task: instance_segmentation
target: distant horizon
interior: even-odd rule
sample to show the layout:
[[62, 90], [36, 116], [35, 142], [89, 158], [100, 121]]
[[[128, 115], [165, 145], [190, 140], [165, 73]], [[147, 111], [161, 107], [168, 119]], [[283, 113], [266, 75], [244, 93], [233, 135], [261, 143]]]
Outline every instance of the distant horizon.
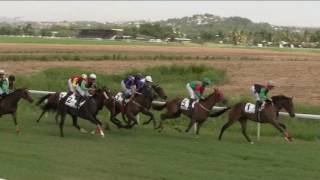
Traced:
[[[63, 22], [82, 22], [80, 21], [86, 22], [90, 22], [105, 23], [109, 23], [118, 24], [130, 22], [144, 21], [148, 23], [156, 22], [161, 21], [167, 21], [165, 20], [176, 18], [191, 17], [194, 15], [198, 15], [211, 14], [209, 13], [205, 13], [201, 14], [195, 14], [187, 16], [177, 17], [168, 18], [164, 19], [156, 20], [147, 20], [143, 19], [131, 20], [115, 21], [113, 22], [109, 21], [105, 21], [87, 20], [54, 20], [50, 21], [46, 20], [40, 21], [32, 20], [28, 20], [22, 19], [16, 22], [35, 22], [39, 23], [44, 22], [56, 22], [54, 23]], [[277, 25], [267, 22], [255, 22], [250, 19], [250, 18], [239, 16], [229, 16], [229, 17], [213, 14], [211, 15], [218, 16], [223, 18], [238, 17], [245, 18], [250, 20], [254, 23], [267, 23], [273, 26], [283, 27], [308, 28], [316, 29], [320, 28], [320, 24], [319, 26], [306, 26], [288, 25]], [[14, 18], [0, 16], [0, 21], [2, 17], [3, 18], [14, 19]], [[1, 20], [0, 22], [1, 24]]]
[[151, 1], [42, 1], [38, 2], [34, 1], [24, 1], [20, 2], [2, 1], [0, 4], [0, 17], [11, 18], [16, 18], [22, 21], [48, 22], [75, 21], [94, 21], [102, 23], [108, 22], [113, 23], [118, 23], [132, 21], [145, 21], [152, 22], [161, 20], [165, 20], [173, 18], [181, 18], [187, 16], [192, 16], [196, 14], [211, 14], [225, 18], [236, 16], [249, 19], [255, 23], [268, 23], [277, 26], [284, 26], [306, 28], [320, 28], [320, 23], [318, 20], [320, 16], [320, 2], [316, 1], [224, 1], [226, 2], [218, 1]]

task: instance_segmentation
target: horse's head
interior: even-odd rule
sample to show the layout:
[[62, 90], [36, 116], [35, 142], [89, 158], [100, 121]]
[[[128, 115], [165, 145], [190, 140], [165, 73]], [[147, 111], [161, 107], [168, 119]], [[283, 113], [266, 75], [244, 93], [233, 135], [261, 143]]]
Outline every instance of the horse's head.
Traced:
[[163, 99], [167, 99], [167, 95], [165, 93], [163, 89], [160, 85], [152, 85], [152, 88], [157, 95]]
[[30, 102], [31, 104], [33, 101], [33, 100], [27, 88], [21, 88], [16, 91], [20, 91], [19, 92], [20, 97]]
[[293, 97], [287, 97], [283, 95], [278, 95], [280, 96], [274, 96], [271, 98], [275, 106], [279, 108], [279, 109], [283, 108], [289, 113], [290, 117], [295, 117], [294, 107], [293, 102]]
[[114, 104], [115, 100], [113, 95], [112, 94], [111, 90], [105, 87], [101, 88], [96, 89], [95, 94], [97, 96], [101, 99], [102, 99], [102, 104], [100, 105], [104, 105], [108, 108], [110, 107], [111, 109]]
[[224, 100], [224, 96], [222, 92], [217, 88], [214, 88], [213, 93], [214, 99], [216, 102], [220, 102], [220, 101]]
[[156, 94], [151, 86], [145, 84], [136, 94], [138, 95], [142, 95], [147, 98], [153, 99], [157, 98], [157, 94]]

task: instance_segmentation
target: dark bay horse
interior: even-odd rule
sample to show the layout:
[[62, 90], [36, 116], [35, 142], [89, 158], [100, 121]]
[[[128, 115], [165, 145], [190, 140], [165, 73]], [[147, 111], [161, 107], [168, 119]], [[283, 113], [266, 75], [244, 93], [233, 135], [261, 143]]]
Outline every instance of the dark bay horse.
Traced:
[[124, 112], [125, 117], [127, 117], [128, 121], [126, 126], [123, 127], [128, 128], [132, 128], [137, 122], [136, 116], [140, 112], [150, 117], [148, 121], [147, 121], [142, 124], [149, 124], [152, 120], [154, 124], [154, 129], [156, 126], [156, 122], [154, 118], [154, 116], [152, 112], [150, 112], [150, 109], [152, 105], [152, 101], [158, 97], [158, 96], [163, 99], [166, 99], [167, 97], [164, 91], [159, 85], [154, 85], [150, 86], [144, 85], [139, 91], [135, 93], [132, 99], [127, 103], [125, 107]]
[[16, 132], [18, 133], [20, 132], [20, 128], [18, 127], [17, 118], [17, 112], [18, 102], [19, 102], [21, 98], [26, 100], [30, 102], [31, 104], [33, 101], [33, 100], [29, 93], [28, 89], [24, 88], [20, 88], [2, 98], [0, 101], [0, 116], [7, 114], [11, 114], [13, 118], [15, 126], [16, 126]]
[[[266, 107], [264, 109], [260, 114], [260, 118], [259, 118], [261, 123], [269, 123], [271, 124], [283, 134], [286, 140], [290, 142], [291, 138], [286, 130], [286, 126], [278, 121], [278, 116], [279, 112], [282, 108], [289, 113], [290, 117], [295, 117], [294, 109], [293, 105], [292, 98], [291, 98], [281, 95], [277, 96], [275, 96], [271, 97], [272, 101], [267, 101]], [[248, 136], [246, 132], [247, 122], [247, 120], [258, 122], [256, 114], [252, 113], [246, 113], [245, 111], [245, 107], [246, 103], [238, 103], [231, 108], [229, 114], [229, 119], [227, 123], [222, 127], [219, 137], [219, 140], [221, 140], [224, 131], [233, 124], [238, 121], [241, 125], [242, 131], [242, 133], [248, 142], [252, 143], [251, 139]]]
[[181, 114], [183, 114], [190, 118], [190, 121], [188, 126], [185, 132], [189, 132], [190, 128], [195, 124], [195, 128], [196, 134], [199, 134], [199, 130], [201, 126], [206, 120], [209, 116], [212, 117], [216, 117], [222, 114], [228, 110], [230, 108], [226, 108], [214, 114], [210, 114], [211, 110], [216, 103], [223, 100], [223, 93], [219, 90], [215, 88], [213, 92], [204, 99], [199, 101], [198, 103], [195, 103], [193, 110], [184, 110], [180, 108], [182, 102], [184, 98], [178, 97], [167, 102], [163, 105], [160, 106], [156, 105], [152, 107], [156, 110], [161, 110], [165, 108], [166, 108], [167, 112], [161, 114], [161, 120], [159, 125], [157, 129], [163, 130], [163, 121], [167, 119], [171, 119], [180, 117]]
[[87, 120], [96, 125], [96, 133], [98, 133], [103, 137], [104, 137], [104, 133], [102, 129], [102, 125], [101, 121], [96, 118], [98, 117], [96, 117], [98, 113], [106, 104], [109, 99], [112, 98], [107, 90], [103, 89], [99, 89], [94, 92], [94, 94], [88, 99], [87, 99], [85, 103], [79, 108], [79, 113], [77, 109], [65, 105], [65, 103], [68, 97], [68, 95], [60, 100], [58, 106], [58, 112], [61, 117], [60, 126], [59, 124], [60, 130], [60, 134], [62, 138], [64, 136], [63, 129], [65, 119], [67, 114], [71, 115], [73, 122], [73, 126], [75, 127], [82, 132], [86, 132], [86, 130], [80, 127], [77, 122], [78, 118], [79, 117], [83, 119]]

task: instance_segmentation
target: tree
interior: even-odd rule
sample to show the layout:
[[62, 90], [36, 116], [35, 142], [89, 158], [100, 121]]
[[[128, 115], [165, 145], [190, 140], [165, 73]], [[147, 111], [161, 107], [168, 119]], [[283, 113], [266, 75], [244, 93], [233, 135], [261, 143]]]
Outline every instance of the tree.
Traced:
[[320, 31], [318, 31], [320, 30], [316, 31], [311, 35], [310, 40], [312, 42], [319, 42], [320, 44]]
[[34, 29], [30, 23], [26, 24], [23, 28], [22, 26], [22, 32], [26, 35], [34, 35], [35, 34], [35, 30]]

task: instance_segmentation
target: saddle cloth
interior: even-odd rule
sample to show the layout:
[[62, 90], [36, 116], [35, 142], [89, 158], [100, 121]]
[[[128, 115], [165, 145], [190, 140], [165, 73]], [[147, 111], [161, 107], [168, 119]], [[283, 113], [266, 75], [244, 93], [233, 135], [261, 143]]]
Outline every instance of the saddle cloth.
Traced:
[[[188, 109], [189, 107], [190, 99], [188, 98], [184, 98], [181, 103], [180, 105], [180, 109], [185, 110], [190, 110]], [[196, 101], [194, 101], [191, 106], [193, 109], [194, 107], [194, 103], [195, 105]]]
[[255, 104], [250, 103], [246, 103], [245, 108], [246, 109], [244, 109], [246, 113], [254, 114], [255, 112]]
[[118, 92], [115, 97], [116, 102], [122, 103], [124, 101], [126, 105], [127, 103], [129, 100], [130, 99], [125, 99], [123, 93], [124, 92]]
[[[76, 96], [77, 95], [73, 94], [69, 96], [66, 101], [65, 104], [66, 105], [72, 108], [77, 108], [76, 105], [77, 101]], [[81, 103], [80, 101], [79, 108], [87, 101], [83, 100]], [[61, 98], [61, 93], [60, 96]]]

